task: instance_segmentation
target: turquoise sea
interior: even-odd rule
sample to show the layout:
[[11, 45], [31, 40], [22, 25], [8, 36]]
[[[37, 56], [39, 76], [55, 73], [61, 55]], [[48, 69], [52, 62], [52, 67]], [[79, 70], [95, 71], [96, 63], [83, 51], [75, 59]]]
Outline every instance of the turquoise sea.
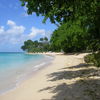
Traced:
[[8, 90], [12, 90], [12, 89], [16, 88], [16, 86], [22, 82], [22, 81], [26, 79], [38, 70], [51, 61], [51, 57], [46, 56], [37, 54], [31, 55], [32, 54], [18, 53], [0, 53], [0, 94], [7, 92]]

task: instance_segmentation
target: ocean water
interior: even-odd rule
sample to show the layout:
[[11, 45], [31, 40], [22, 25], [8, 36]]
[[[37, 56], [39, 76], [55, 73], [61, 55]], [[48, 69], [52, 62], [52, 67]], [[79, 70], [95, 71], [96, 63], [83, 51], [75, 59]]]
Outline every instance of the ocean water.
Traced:
[[4, 93], [15, 88], [16, 88], [16, 86], [24, 80], [28, 78], [31, 75], [41, 68], [46, 64], [50, 62], [52, 58], [50, 57], [45, 56], [36, 54], [33, 55], [21, 53], [0, 53], [0, 94]]

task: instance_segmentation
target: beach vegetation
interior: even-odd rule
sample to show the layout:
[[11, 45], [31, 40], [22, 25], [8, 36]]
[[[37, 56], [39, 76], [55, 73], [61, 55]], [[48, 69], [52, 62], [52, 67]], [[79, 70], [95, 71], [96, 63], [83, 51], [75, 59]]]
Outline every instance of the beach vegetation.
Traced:
[[49, 48], [49, 42], [47, 37], [43, 37], [45, 38], [40, 38], [40, 41], [36, 41], [38, 40], [34, 41], [30, 40], [25, 41], [23, 47], [22, 45], [21, 49], [28, 52], [45, 52], [49, 51], [50, 46]]
[[98, 67], [100, 67], [100, 52], [96, 52], [98, 53], [93, 53], [88, 55], [84, 57], [84, 61], [89, 64], [92, 64]]
[[[63, 1], [57, 0], [41, 0], [43, 1], [37, 0], [19, 0], [22, 2], [22, 6], [26, 6], [27, 8], [27, 13], [30, 14], [34, 13], [35, 12], [37, 16], [44, 16], [43, 22], [45, 23], [47, 19], [50, 19], [51, 23], [53, 23], [59, 27], [53, 32], [53, 33], [51, 37], [50, 44], [48, 44], [48, 47], [50, 47], [50, 50], [53, 51], [59, 51], [63, 50], [65, 53], [72, 52], [92, 52], [93, 54], [94, 55], [89, 55], [89, 59], [93, 59], [97, 60], [92, 62], [97, 66], [99, 65], [96, 63], [100, 62], [98, 59], [100, 56], [96, 53], [94, 52], [100, 52], [100, 4], [99, 0], [61, 0]], [[88, 59], [87, 57], [86, 59]]]

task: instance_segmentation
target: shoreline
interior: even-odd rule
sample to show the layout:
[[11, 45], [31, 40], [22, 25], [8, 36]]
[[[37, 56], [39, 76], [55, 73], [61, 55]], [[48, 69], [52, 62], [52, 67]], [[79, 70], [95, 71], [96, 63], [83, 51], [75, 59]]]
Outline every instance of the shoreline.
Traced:
[[[52, 63], [52, 61], [50, 61], [44, 64], [42, 62], [40, 66], [40, 63], [39, 66], [39, 68], [31, 72], [26, 76], [19, 80], [18, 81], [15, 85], [16, 86], [9, 88], [11, 89], [6, 89], [5, 91], [0, 93], [0, 96], [5, 95], [8, 93], [13, 91], [19, 87], [20, 87], [21, 83], [22, 85], [23, 83], [31, 78], [35, 77], [36, 74], [40, 72], [39, 71], [43, 70], [43, 68], [44, 70], [46, 66], [47, 67], [51, 65]], [[37, 64], [36, 66], [33, 67], [35, 67], [38, 66]], [[43, 64], [43, 65], [42, 66], [42, 64]]]
[[[40, 70], [43, 70], [45, 67], [48, 67], [52, 63], [52, 60], [54, 59], [54, 56], [51, 57], [51, 56], [44, 55], [45, 56], [45, 59], [44, 60], [36, 64], [36, 65], [34, 65], [34, 63], [33, 64], [32, 63], [31, 64], [29, 63], [29, 66], [31, 65], [31, 66], [35, 66], [33, 67], [32, 71], [29, 72], [26, 74], [24, 72], [25, 76], [24, 76], [20, 78], [18, 80], [16, 80], [16, 83], [13, 84], [13, 86], [4, 90], [5, 90], [0, 92], [0, 96], [4, 95], [10, 92], [15, 90], [16, 89], [23, 83], [32, 77], [34, 77], [36, 73], [37, 74]], [[48, 57], [48, 58], [47, 57]], [[46, 58], [47, 58], [47, 59]], [[25, 67], [26, 67], [26, 66]]]
[[64, 55], [64, 53], [58, 52], [59, 53], [53, 52], [44, 52], [40, 53], [25, 53], [28, 54], [32, 55], [31, 54], [33, 55], [36, 54], [44, 55], [47, 56], [45, 55], [49, 56], [53, 56], [53, 57], [57, 55]]
[[[70, 86], [70, 85], [74, 84], [78, 81], [83, 79], [84, 78], [78, 77], [73, 78], [75, 77], [72, 74], [76, 72], [76, 76], [78, 72], [80, 69], [80, 71], [85, 69], [88, 70], [88, 68], [84, 63], [83, 60], [84, 55], [86, 55], [87, 54], [71, 55], [65, 55], [55, 54], [55, 58], [52, 62], [52, 64], [47, 67], [47, 66], [41, 70], [40, 70], [34, 75], [29, 79], [24, 81], [18, 88], [12, 91], [1, 96], [0, 95], [0, 100], [64, 100], [65, 96], [68, 100], [73, 100], [71, 97], [71, 92], [72, 92], [73, 94], [73, 90], [76, 94], [75, 96], [78, 96], [81, 92], [82, 91], [80, 87], [79, 88], [79, 94], [78, 94], [74, 91], [77, 91], [74, 89], [70, 90], [70, 88], [66, 87], [66, 85]], [[96, 69], [95, 67], [91, 66], [89, 68]], [[99, 77], [96, 77], [96, 79], [99, 79]], [[63, 94], [60, 94], [58, 93], [62, 93], [63, 92]], [[64, 95], [64, 93], [65, 93], [67, 94], [65, 95]], [[74, 99], [76, 100], [79, 98], [77, 97], [77, 99]], [[61, 90], [58, 90], [60, 89], [61, 87]], [[66, 88], [66, 92], [65, 92], [65, 90]], [[67, 92], [67, 91], [71, 91], [69, 92]], [[81, 97], [83, 96], [81, 95], [80, 95]], [[84, 100], [84, 99], [85, 98], [81, 99]], [[92, 78], [91, 76], [90, 79]], [[93, 79], [95, 78], [94, 76]], [[75, 86], [77, 86], [76, 84]], [[61, 92], [59, 91], [63, 91]], [[68, 94], [70, 93], [70, 95]], [[69, 97], [70, 99], [68, 99]]]

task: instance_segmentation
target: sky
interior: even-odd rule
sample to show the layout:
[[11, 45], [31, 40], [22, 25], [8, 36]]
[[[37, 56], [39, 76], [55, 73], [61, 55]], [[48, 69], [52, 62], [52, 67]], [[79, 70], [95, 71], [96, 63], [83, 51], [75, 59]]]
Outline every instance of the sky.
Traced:
[[18, 0], [0, 0], [0, 52], [21, 52], [22, 50], [20, 49], [24, 42], [25, 41], [30, 39], [34, 41], [35, 40], [39, 40], [39, 38], [46, 36], [47, 36], [49, 39], [53, 31], [57, 28], [56, 25], [52, 24], [51, 23], [48, 19], [45, 24], [42, 23], [43, 17], [44, 16], [39, 16], [38, 18], [34, 12], [32, 15], [28, 15], [27, 12], [27, 8], [21, 6], [21, 2]]

